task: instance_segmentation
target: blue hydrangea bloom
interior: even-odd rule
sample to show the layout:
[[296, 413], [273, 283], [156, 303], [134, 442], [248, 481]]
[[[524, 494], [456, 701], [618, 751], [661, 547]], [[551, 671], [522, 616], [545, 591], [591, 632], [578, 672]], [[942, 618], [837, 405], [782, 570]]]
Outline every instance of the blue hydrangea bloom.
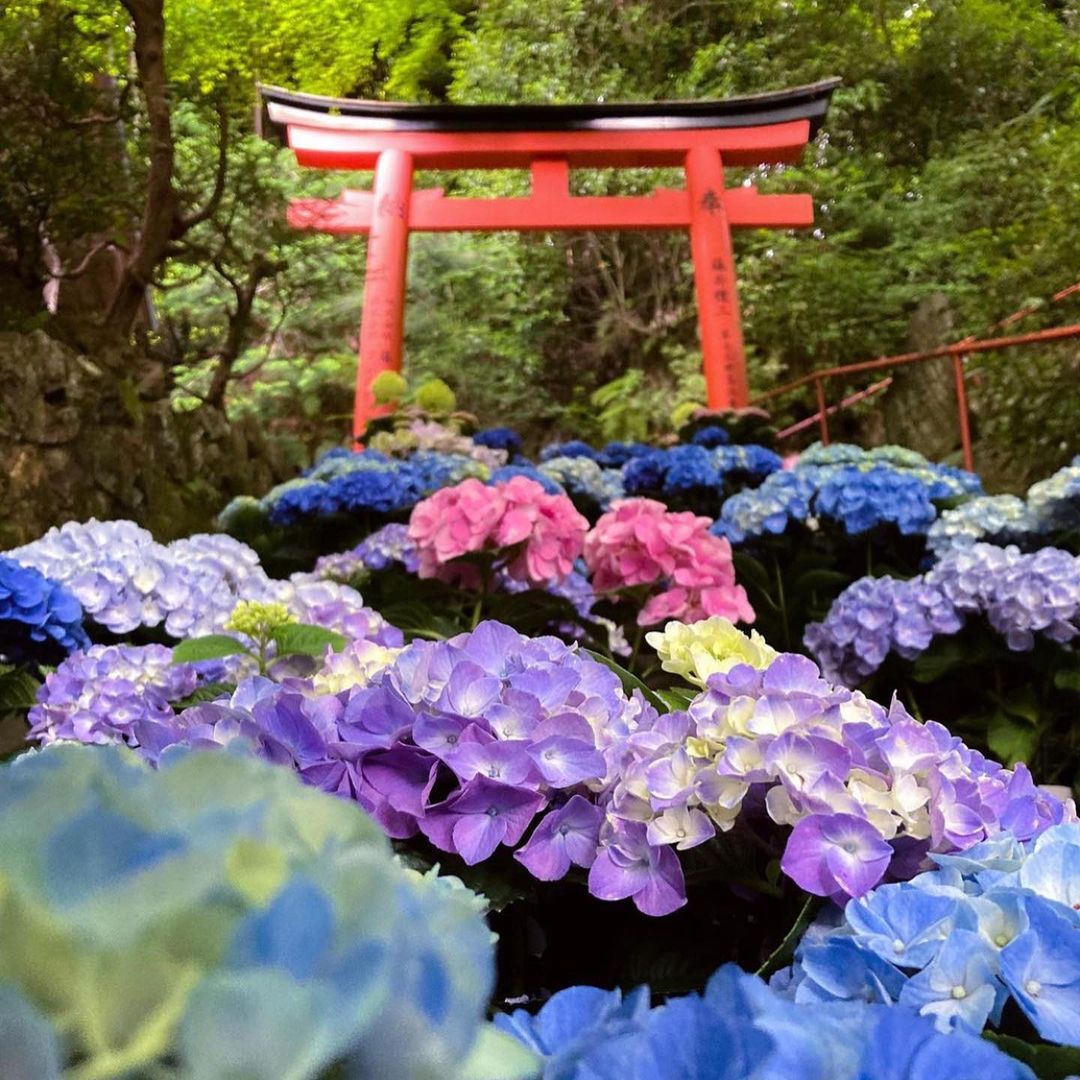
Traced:
[[940, 1034], [931, 1021], [902, 1006], [888, 1006], [861, 1001], [799, 1005], [786, 1000], [757, 980], [729, 964], [712, 977], [704, 993], [672, 998], [650, 1009], [644, 988], [624, 999], [618, 992], [576, 986], [555, 994], [534, 1017], [521, 1009], [494, 1022], [536, 1053], [543, 1060], [543, 1080], [768, 1080], [938, 1080], [954, 1072], [958, 1060], [982, 1080], [1034, 1080], [1030, 1069], [966, 1030]]
[[506, 465], [492, 471], [488, 483], [492, 485], [504, 483], [518, 476], [522, 476], [540, 484], [548, 494], [565, 494], [564, 488], [550, 472], [532, 465]]
[[[45, 1016], [24, 1008], [6, 987], [0, 987], [0, 1050], [4, 1077], [13, 1076], [11, 1047], [36, 1068], [58, 1058], [60, 1066], [111, 1076], [122, 1051], [124, 1073], [154, 1075], [167, 1064], [186, 1077], [315, 1077], [341, 1061], [346, 1075], [399, 1077], [405, 1080], [461, 1075], [479, 1036], [492, 1052], [479, 1078], [529, 1077], [532, 1055], [483, 1022], [494, 975], [492, 940], [476, 897], [458, 883], [407, 870], [397, 863], [377, 827], [356, 807], [307, 787], [286, 769], [237, 754], [171, 753], [153, 770], [118, 748], [60, 745], [26, 755], [4, 768], [0, 790], [0, 865], [5, 885], [5, 931], [35, 946], [3, 954], [7, 984], [37, 1001]], [[71, 994], [71, 971], [86, 973], [85, 992]], [[64, 1037], [54, 1044], [43, 1037], [42, 1020]], [[26, 1078], [45, 1080], [57, 1071], [43, 1067]], [[42, 964], [42, 955], [64, 955], [64, 964]]]
[[692, 435], [690, 442], [696, 445], [708, 448], [713, 448], [727, 445], [731, 442], [730, 435], [724, 428], [714, 425], [709, 425], [699, 429]]
[[599, 452], [596, 457], [597, 463], [604, 469], [620, 469], [628, 462], [634, 458], [650, 452], [653, 448], [647, 444], [638, 442], [608, 442]]
[[540, 451], [539, 460], [543, 462], [556, 457], [585, 457], [594, 460], [598, 457], [598, 452], [588, 444], [580, 440], [570, 440], [565, 442], [548, 444]]
[[69, 590], [32, 567], [22, 565], [10, 558], [0, 556], [0, 660], [10, 663], [21, 663], [28, 660], [51, 661], [89, 646], [89, 640], [83, 627], [83, 609], [79, 602]]
[[505, 427], [493, 427], [478, 431], [472, 437], [473, 442], [480, 446], [506, 451], [512, 455], [520, 453], [523, 442], [521, 436], [511, 428]]
[[794, 968], [773, 978], [774, 989], [794, 1001], [822, 1000], [822, 989], [836, 997], [850, 996], [848, 987], [858, 987], [861, 977], [852, 973], [878, 965], [873, 982], [862, 975], [868, 995], [886, 992], [933, 1021], [943, 1032], [959, 1026], [979, 1033], [988, 1021], [996, 1025], [1011, 994], [1043, 1039], [1080, 1047], [1080, 868], [1080, 826], [1069, 821], [1052, 826], [1036, 839], [1021, 841], [1006, 831], [958, 853], [932, 855], [939, 868], [916, 875], [909, 883], [883, 885], [847, 905], [839, 923], [829, 918], [810, 928], [797, 950]]

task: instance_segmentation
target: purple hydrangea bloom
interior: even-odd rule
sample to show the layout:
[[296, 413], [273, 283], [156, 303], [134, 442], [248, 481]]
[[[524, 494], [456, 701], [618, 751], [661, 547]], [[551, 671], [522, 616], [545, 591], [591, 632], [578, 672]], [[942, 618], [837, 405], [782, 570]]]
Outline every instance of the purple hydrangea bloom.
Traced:
[[781, 869], [804, 890], [813, 894], [843, 897], [857, 897], [865, 894], [879, 882], [886, 872], [893, 852], [876, 828], [864, 818], [845, 813], [827, 814], [816, 813], [803, 818], [795, 824], [789, 837], [781, 863]]
[[148, 724], [169, 724], [175, 720], [174, 703], [190, 696], [202, 684], [212, 680], [217, 673], [211, 665], [173, 664], [172, 650], [164, 646], [95, 646], [70, 657], [48, 676], [28, 717], [31, 726], [29, 736], [45, 745], [63, 739], [98, 744], [121, 742], [138, 747], [142, 729]]

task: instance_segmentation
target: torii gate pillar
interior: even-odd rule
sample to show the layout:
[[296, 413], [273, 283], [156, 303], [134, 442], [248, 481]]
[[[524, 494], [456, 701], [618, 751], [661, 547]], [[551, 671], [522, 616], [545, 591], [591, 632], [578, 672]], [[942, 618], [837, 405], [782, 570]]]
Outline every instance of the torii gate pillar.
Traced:
[[373, 194], [374, 209], [368, 239], [363, 304], [362, 308], [354, 418], [368, 418], [385, 414], [389, 407], [377, 405], [371, 390], [372, 381], [384, 371], [401, 371], [409, 231], [409, 213], [412, 193], [413, 161], [411, 154], [398, 148], [380, 152], [375, 168]]
[[695, 147], [687, 153], [686, 178], [690, 207], [690, 235], [707, 401], [710, 409], [743, 408], [748, 404], [749, 398], [731, 235], [723, 197], [724, 175], [720, 154], [710, 147]]

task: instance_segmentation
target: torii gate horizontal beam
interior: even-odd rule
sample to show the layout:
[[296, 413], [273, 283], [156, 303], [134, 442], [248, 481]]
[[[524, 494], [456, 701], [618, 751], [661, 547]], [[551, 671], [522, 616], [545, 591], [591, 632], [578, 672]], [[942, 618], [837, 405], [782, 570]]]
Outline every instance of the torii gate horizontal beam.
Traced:
[[[691, 222], [690, 198], [686, 189], [659, 189], [646, 197], [574, 197], [563, 191], [561, 197], [536, 193], [528, 197], [495, 199], [446, 197], [441, 187], [412, 192], [407, 218], [410, 231], [434, 232], [522, 230], [527, 231], [568, 230], [687, 229]], [[813, 200], [808, 194], [760, 195], [755, 187], [726, 188], [721, 197], [730, 227], [745, 228], [801, 227], [813, 224]], [[337, 199], [293, 199], [289, 205], [288, 220], [293, 227], [337, 234], [367, 234], [371, 230], [376, 204], [372, 191], [344, 190]]]

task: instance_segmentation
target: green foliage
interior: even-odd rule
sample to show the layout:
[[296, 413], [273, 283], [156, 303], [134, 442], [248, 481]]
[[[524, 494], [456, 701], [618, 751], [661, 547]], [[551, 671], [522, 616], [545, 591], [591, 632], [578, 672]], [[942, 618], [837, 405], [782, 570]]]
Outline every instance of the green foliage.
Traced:
[[383, 405], [393, 404], [402, 401], [408, 389], [407, 381], [396, 371], [383, 371], [371, 382], [371, 392], [376, 402]]
[[433, 378], [425, 381], [417, 388], [413, 396], [414, 403], [423, 411], [437, 415], [446, 414], [454, 411], [456, 407], [456, 396], [444, 380], [437, 378]]

